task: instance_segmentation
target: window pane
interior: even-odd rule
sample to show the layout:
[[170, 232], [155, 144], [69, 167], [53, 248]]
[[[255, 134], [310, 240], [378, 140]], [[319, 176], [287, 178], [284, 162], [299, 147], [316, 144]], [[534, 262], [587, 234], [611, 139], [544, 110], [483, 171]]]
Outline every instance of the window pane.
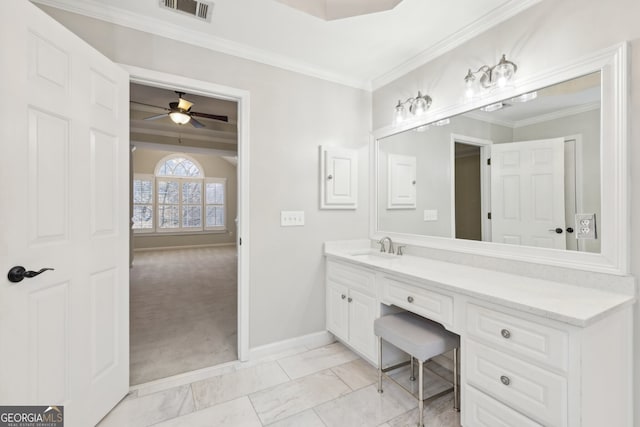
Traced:
[[188, 228], [195, 227], [202, 228], [202, 206], [183, 206], [183, 227]]
[[133, 183], [133, 203], [140, 203], [147, 204], [152, 203], [152, 196], [153, 198], [152, 189], [152, 181], [148, 180], [143, 180], [135, 179]]
[[202, 200], [201, 195], [201, 183], [197, 182], [187, 182], [182, 184], [183, 185], [182, 189], [183, 193], [183, 203], [188, 204], [200, 204]]
[[133, 229], [153, 229], [152, 205], [134, 205], [133, 210]]
[[179, 204], [179, 183], [175, 181], [158, 181], [158, 204]]
[[194, 177], [200, 177], [202, 174], [198, 167], [190, 160], [180, 157], [175, 157], [165, 161], [158, 170], [158, 175], [163, 176], [171, 176]]
[[207, 206], [206, 211], [207, 212], [206, 225], [208, 227], [221, 226], [225, 226], [224, 217], [224, 208], [216, 206]]
[[224, 204], [224, 184], [220, 183], [206, 183], [206, 204]]
[[158, 227], [166, 229], [169, 228], [179, 228], [180, 225], [179, 220], [179, 207], [175, 205], [160, 205], [158, 208]]

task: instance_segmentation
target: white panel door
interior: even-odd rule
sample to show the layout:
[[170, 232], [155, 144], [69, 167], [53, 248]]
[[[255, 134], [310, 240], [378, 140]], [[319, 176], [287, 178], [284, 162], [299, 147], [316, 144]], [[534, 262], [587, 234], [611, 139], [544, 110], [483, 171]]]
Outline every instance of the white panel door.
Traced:
[[388, 209], [403, 209], [416, 207], [416, 157], [394, 154], [388, 154]]
[[[7, 404], [65, 405], [65, 426], [94, 426], [128, 391], [129, 346], [128, 323], [128, 74], [29, 2], [20, 0], [9, 0], [4, 8], [3, 24], [0, 28], [0, 66], [2, 70], [0, 115], [1, 191], [4, 200], [0, 223], [0, 266], [3, 276], [0, 286], [0, 403]], [[56, 269], [17, 283], [8, 280], [7, 271], [14, 266], [24, 266], [28, 271], [49, 267]]]
[[339, 148], [321, 148], [323, 162], [321, 167], [322, 171], [321, 183], [323, 184], [321, 191], [322, 195], [321, 208], [344, 209], [355, 209], [357, 206], [357, 179], [358, 175], [357, 158], [357, 152], [354, 150]]
[[561, 249], [566, 249], [565, 230], [564, 169], [564, 138], [497, 144], [492, 145], [491, 176], [491, 188], [492, 242]]

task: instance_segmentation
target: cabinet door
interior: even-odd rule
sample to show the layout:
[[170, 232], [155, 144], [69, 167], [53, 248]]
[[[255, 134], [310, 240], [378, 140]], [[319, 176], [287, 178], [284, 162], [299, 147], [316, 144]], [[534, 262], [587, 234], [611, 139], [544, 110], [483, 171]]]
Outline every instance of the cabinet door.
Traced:
[[348, 341], [348, 299], [347, 301], [348, 289], [344, 286], [330, 281], [327, 285], [326, 317], [327, 329], [337, 337], [345, 341]]
[[388, 154], [388, 209], [407, 209], [416, 207], [416, 157], [393, 154]]
[[336, 209], [355, 209], [357, 206], [357, 153], [355, 150], [343, 149], [330, 149], [321, 147], [321, 175], [320, 179], [321, 185], [321, 208]]
[[349, 343], [355, 349], [373, 361], [377, 360], [376, 338], [374, 332], [373, 324], [376, 317], [376, 301], [374, 297], [350, 289], [349, 298]]

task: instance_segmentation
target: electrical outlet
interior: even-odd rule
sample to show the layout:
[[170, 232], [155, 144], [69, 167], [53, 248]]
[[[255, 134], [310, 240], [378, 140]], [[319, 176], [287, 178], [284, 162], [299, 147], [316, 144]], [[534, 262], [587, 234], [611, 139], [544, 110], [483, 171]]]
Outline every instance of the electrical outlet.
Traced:
[[305, 222], [304, 215], [304, 211], [281, 211], [281, 226], [285, 227], [290, 226], [304, 226]]
[[438, 219], [438, 210], [434, 210], [436, 209], [432, 210], [424, 210], [423, 217], [425, 222], [426, 221], [437, 221]]
[[576, 238], [579, 239], [597, 239], [596, 224], [596, 218], [595, 214], [575, 214]]

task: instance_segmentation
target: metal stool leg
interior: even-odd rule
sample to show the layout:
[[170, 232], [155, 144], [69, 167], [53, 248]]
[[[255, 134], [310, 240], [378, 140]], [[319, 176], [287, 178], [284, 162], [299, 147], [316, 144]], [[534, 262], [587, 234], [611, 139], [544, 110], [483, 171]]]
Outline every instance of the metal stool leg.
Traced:
[[379, 348], [378, 359], [378, 393], [383, 393], [382, 384], [383, 369], [382, 364], [382, 348], [383, 346], [381, 337], [378, 337]]
[[419, 373], [418, 371], [419, 381], [419, 388], [418, 392], [419, 398], [418, 406], [419, 414], [419, 418], [418, 427], [424, 427], [423, 417], [424, 407], [423, 385], [424, 385], [423, 361], [419, 359], [418, 364]]
[[460, 411], [459, 390], [458, 374], [459, 368], [459, 348], [453, 348], [453, 373], [454, 379], [453, 377], [454, 395], [454, 409], [458, 412]]
[[410, 356], [410, 366], [411, 372], [410, 381], [415, 381], [415, 360], [413, 356]]

